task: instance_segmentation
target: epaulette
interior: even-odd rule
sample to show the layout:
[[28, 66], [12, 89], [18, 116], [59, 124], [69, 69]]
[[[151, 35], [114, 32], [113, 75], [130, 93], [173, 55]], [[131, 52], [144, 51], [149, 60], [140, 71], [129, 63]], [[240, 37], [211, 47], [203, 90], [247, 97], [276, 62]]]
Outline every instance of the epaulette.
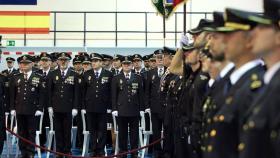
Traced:
[[262, 86], [262, 82], [261, 79], [259, 79], [258, 75], [254, 73], [254, 74], [251, 75], [251, 81], [250, 86], [251, 90], [254, 90], [260, 88]]

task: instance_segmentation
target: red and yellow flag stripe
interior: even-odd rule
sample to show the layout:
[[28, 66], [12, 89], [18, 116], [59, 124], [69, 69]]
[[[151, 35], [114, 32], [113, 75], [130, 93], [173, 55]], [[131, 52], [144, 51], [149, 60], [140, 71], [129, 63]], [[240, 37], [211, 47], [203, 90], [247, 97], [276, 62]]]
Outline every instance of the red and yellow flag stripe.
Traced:
[[50, 12], [20, 11], [0, 11], [0, 33], [3, 34], [45, 34], [49, 33], [50, 23]]

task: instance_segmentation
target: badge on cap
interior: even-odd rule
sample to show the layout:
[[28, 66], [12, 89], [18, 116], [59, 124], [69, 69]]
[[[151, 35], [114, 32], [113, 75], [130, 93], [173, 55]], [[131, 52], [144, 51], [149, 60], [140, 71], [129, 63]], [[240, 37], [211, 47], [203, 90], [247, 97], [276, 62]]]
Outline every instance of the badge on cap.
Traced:
[[25, 56], [23, 56], [23, 60], [26, 60], [28, 58]]

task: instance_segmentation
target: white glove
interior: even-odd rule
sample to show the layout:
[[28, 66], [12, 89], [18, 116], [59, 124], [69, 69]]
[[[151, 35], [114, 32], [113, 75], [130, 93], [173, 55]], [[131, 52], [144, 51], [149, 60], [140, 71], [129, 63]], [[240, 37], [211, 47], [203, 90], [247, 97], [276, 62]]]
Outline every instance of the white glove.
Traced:
[[43, 112], [38, 110], [35, 112], [35, 116], [38, 116], [43, 115]]
[[151, 112], [150, 108], [146, 108], [148, 109], [145, 109], [146, 114], [147, 113]]
[[[81, 112], [82, 114], [86, 114], [86, 110], [84, 109], [82, 109]], [[73, 110], [74, 110], [74, 109], [73, 108]], [[72, 114], [73, 114], [73, 113], [72, 112]]]
[[140, 116], [144, 116], [144, 111], [140, 111]]
[[112, 110], [111, 109], [107, 109], [107, 113], [112, 113]]
[[53, 110], [53, 109], [54, 108], [50, 107], [49, 106], [48, 111], [51, 116], [53, 116], [53, 112], [54, 114]]
[[118, 111], [114, 111], [113, 110], [112, 115], [117, 116], [118, 116]]
[[76, 116], [78, 112], [77, 109], [72, 109], [72, 116], [75, 117]]
[[5, 115], [9, 115], [10, 113], [9, 112], [5, 112]]
[[180, 45], [181, 49], [182, 47], [189, 44], [189, 40], [187, 36], [183, 33], [181, 33]]
[[12, 115], [10, 116], [15, 116], [16, 115], [16, 111], [15, 110], [11, 110], [10, 114]]

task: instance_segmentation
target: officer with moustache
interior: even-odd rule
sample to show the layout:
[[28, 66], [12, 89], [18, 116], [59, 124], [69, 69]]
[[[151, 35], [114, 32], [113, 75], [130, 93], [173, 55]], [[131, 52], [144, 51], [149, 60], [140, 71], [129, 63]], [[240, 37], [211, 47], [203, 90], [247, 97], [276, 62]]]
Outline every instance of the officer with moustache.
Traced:
[[54, 123], [55, 135], [57, 151], [64, 153], [68, 153], [71, 154], [71, 137], [72, 117], [76, 116], [78, 112], [78, 99], [80, 92], [79, 88], [82, 81], [77, 76], [75, 72], [69, 68], [69, 61], [71, 60], [71, 56], [65, 52], [59, 53], [58, 60], [59, 68], [53, 71], [50, 76], [48, 87], [49, 98], [48, 111], [54, 118]]
[[[33, 58], [28, 55], [24, 55], [19, 58], [19, 62], [22, 68], [23, 73], [15, 74], [11, 80], [10, 91], [10, 99], [11, 115], [17, 117], [18, 133], [21, 136], [35, 143], [35, 134], [37, 121], [36, 123], [36, 117], [43, 114], [43, 101], [44, 96], [42, 92], [42, 76], [32, 71], [32, 63]], [[32, 145], [26, 143], [20, 139], [19, 142], [19, 146], [21, 153], [21, 158], [33, 158], [35, 151]]]

